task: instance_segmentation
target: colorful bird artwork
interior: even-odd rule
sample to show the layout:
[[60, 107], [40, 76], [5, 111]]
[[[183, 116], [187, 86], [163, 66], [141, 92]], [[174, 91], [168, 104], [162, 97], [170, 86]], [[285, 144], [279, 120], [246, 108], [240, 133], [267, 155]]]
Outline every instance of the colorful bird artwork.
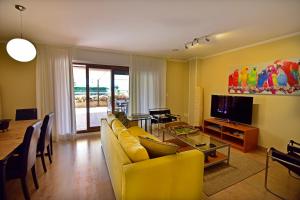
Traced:
[[293, 95], [300, 95], [300, 61], [282, 60], [277, 60], [272, 64], [266, 65], [266, 67], [261, 67], [259, 71], [257, 66], [244, 66], [239, 69], [235, 69], [229, 76], [228, 83], [228, 89], [229, 93], [268, 94], [273, 94], [286, 95], [284, 94]]
[[242, 67], [242, 68], [240, 72], [240, 77], [241, 87], [244, 89], [248, 87], [247, 83], [248, 75], [248, 68], [249, 67], [246, 66]]
[[233, 80], [232, 78], [233, 82], [233, 86], [237, 88], [239, 85], [239, 74], [238, 70], [235, 70], [233, 74], [233, 78], [232, 76]]
[[261, 90], [265, 87], [266, 87], [266, 85], [268, 77], [267, 70], [265, 69], [263, 70], [258, 74], [258, 78], [257, 87], [260, 91]]
[[287, 85], [287, 77], [283, 70], [280, 68], [279, 67], [278, 72], [277, 81], [279, 86], [282, 87], [286, 87]]

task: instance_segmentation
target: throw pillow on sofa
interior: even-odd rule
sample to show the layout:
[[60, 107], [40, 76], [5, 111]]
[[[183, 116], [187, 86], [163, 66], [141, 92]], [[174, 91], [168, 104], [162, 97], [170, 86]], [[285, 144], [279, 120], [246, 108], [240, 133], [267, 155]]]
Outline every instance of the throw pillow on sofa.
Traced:
[[154, 140], [160, 141], [159, 139], [147, 132], [142, 128], [137, 126], [133, 126], [133, 127], [128, 128], [128, 130], [131, 135], [136, 137], [137, 139], [140, 136], [146, 137], [150, 138]]
[[131, 135], [130, 134], [127, 130], [124, 130], [119, 132], [118, 139], [123, 149], [126, 153], [129, 158], [132, 162], [137, 162], [149, 159], [149, 156], [147, 151], [140, 143], [138, 139]]
[[179, 148], [179, 146], [175, 144], [171, 143], [163, 142], [151, 139], [152, 138], [147, 137], [139, 136], [140, 142], [147, 150], [150, 156], [151, 157], [156, 158], [154, 157], [159, 157], [167, 155], [175, 154]]

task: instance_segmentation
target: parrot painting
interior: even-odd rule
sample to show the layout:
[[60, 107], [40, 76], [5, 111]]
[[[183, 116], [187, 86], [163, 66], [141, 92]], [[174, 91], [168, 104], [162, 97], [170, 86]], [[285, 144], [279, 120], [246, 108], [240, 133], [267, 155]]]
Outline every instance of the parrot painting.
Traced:
[[291, 72], [296, 82], [295, 88], [296, 87], [298, 89], [300, 89], [300, 80], [299, 71], [299, 67], [300, 63], [293, 62], [291, 66]]
[[233, 82], [233, 86], [236, 90], [238, 88], [239, 84], [239, 74], [238, 69], [236, 69], [233, 74], [233, 78], [232, 76], [233, 80], [232, 78]]
[[240, 77], [242, 89], [243, 87], [244, 89], [247, 88], [248, 71], [248, 67], [246, 66], [242, 67], [240, 74]]
[[298, 66], [298, 64], [294, 62], [288, 61], [284, 61], [282, 66], [281, 67], [281, 68], [284, 72], [287, 78], [287, 81], [290, 87], [294, 87], [294, 86], [298, 85], [298, 79], [295, 79], [294, 74], [293, 76], [292, 70], [293, 68], [297, 68]]
[[233, 87], [233, 74], [230, 74], [228, 78], [229, 78], [228, 81], [228, 92], [230, 92], [230, 91]]
[[274, 87], [277, 88], [278, 86], [277, 73], [272, 73], [272, 79]]
[[268, 73], [268, 84], [270, 88], [274, 88], [278, 86], [277, 77], [278, 72], [277, 71], [276, 67], [273, 65], [271, 65], [267, 67]]
[[247, 81], [249, 88], [253, 90], [256, 86], [257, 82], [257, 72], [256, 67], [253, 67], [250, 71], [248, 75], [248, 79]]
[[264, 87], [266, 87], [268, 76], [266, 69], [263, 69], [258, 75], [257, 87], [259, 90], [263, 90]]
[[281, 87], [286, 87], [287, 85], [287, 77], [283, 70], [282, 70], [280, 66], [278, 69], [278, 74], [277, 78], [278, 86]]
[[300, 95], [300, 61], [281, 60], [277, 60], [272, 64], [270, 64], [264, 67], [261, 71], [255, 66], [244, 66], [239, 69], [234, 70], [228, 77], [228, 91], [232, 93], [233, 89], [235, 93], [250, 93], [281, 94], [290, 94], [294, 93]]

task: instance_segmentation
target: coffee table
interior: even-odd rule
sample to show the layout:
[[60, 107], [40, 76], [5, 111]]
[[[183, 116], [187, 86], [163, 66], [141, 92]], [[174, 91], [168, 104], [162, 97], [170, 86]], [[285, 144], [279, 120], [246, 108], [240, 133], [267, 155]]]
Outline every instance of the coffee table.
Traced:
[[170, 128], [166, 128], [163, 132], [163, 140], [166, 141], [175, 141], [171, 139], [165, 140], [166, 136], [167, 137], [171, 138], [179, 140], [187, 145], [204, 153], [205, 155], [205, 163], [204, 168], [226, 161], [227, 164], [229, 164], [230, 156], [230, 144], [225, 143], [214, 138], [200, 131], [197, 131], [193, 133], [179, 134], [173, 129], [169, 127]]

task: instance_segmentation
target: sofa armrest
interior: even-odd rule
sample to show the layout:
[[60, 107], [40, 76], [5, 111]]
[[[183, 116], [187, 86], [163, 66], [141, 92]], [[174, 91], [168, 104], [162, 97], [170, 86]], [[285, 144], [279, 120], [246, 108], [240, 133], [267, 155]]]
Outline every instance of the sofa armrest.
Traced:
[[123, 166], [122, 189], [122, 200], [147, 199], [162, 199], [166, 200], [184, 199], [188, 200], [191, 199], [200, 199], [202, 194], [204, 163], [204, 157], [203, 153], [197, 150], [191, 150], [171, 155], [134, 163]]

